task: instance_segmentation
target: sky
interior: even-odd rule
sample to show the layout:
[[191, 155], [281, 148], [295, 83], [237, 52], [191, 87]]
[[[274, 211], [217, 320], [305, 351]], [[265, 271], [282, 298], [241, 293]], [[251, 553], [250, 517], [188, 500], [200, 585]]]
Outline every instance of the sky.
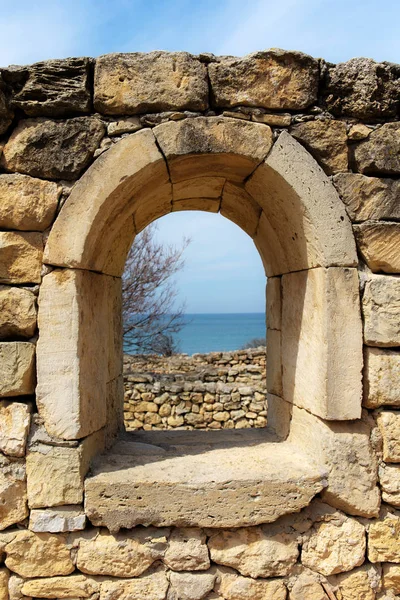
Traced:
[[[174, 51], [185, 50], [192, 53], [209, 52], [216, 54], [244, 55], [254, 51], [274, 47], [302, 51], [333, 63], [345, 61], [355, 56], [365, 56], [380, 61], [400, 62], [400, 38], [399, 32], [400, 0], [352, 0], [254, 0], [250, 3], [237, 0], [103, 0], [19, 0], [15, 3], [0, 0], [0, 67], [12, 64], [27, 64], [46, 59], [73, 56], [98, 56], [105, 53], [162, 50]], [[178, 275], [179, 302], [186, 301], [187, 312], [262, 312], [265, 308], [265, 277], [259, 256], [250, 238], [237, 227], [219, 215], [185, 212], [166, 216], [158, 221], [158, 236], [161, 241], [176, 243], [185, 235], [193, 240], [185, 252], [185, 269]]]

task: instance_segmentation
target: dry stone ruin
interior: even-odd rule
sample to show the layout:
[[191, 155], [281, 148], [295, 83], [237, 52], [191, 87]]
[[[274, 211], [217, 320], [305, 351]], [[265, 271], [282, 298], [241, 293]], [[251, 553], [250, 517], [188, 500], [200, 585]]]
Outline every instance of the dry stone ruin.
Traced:
[[[400, 223], [400, 66], [359, 58], [336, 66], [300, 53], [271, 50], [240, 58], [181, 53], [113, 54], [96, 59], [76, 58], [1, 69], [0, 114], [0, 396], [0, 600], [58, 599], [127, 600], [386, 600], [400, 597]], [[123, 401], [120, 277], [133, 236], [155, 219], [172, 211], [191, 209], [219, 212], [251, 235], [263, 261], [267, 277], [267, 427], [263, 429], [122, 433]]]

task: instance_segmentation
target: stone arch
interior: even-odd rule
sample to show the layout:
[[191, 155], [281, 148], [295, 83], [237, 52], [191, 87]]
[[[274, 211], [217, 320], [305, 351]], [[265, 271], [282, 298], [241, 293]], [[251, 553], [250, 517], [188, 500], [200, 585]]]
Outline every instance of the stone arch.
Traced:
[[[45, 250], [45, 263], [57, 268], [43, 278], [39, 302], [38, 378], [37, 401], [48, 431], [54, 435], [69, 439], [80, 439], [112, 423], [111, 430], [117, 429], [120, 418], [117, 407], [122, 383], [120, 332], [120, 278], [127, 253], [135, 234], [153, 220], [173, 210], [193, 209], [217, 211], [236, 223], [253, 238], [262, 258], [269, 281], [267, 288], [269, 359], [267, 366], [267, 382], [270, 393], [270, 423], [275, 432], [283, 436], [280, 399], [303, 408], [324, 419], [337, 420], [358, 419], [361, 413], [362, 340], [356, 265], [357, 257], [350, 221], [332, 184], [311, 156], [288, 133], [281, 133], [274, 144], [270, 128], [264, 125], [221, 117], [201, 117], [165, 124], [127, 136], [97, 159], [75, 186], [52, 228]], [[58, 317], [50, 324], [50, 314], [53, 306], [62, 306]]]

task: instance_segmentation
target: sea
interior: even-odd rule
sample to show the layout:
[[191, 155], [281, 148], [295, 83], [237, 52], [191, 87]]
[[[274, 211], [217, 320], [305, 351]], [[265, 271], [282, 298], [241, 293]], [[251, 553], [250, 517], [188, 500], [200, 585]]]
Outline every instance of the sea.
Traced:
[[[255, 338], [266, 338], [265, 313], [246, 313], [208, 314], [184, 314], [184, 325], [180, 332], [173, 334], [178, 346], [179, 352], [191, 355], [195, 353], [206, 353], [214, 351], [230, 351], [239, 349]], [[128, 346], [125, 342], [123, 350], [128, 351]]]

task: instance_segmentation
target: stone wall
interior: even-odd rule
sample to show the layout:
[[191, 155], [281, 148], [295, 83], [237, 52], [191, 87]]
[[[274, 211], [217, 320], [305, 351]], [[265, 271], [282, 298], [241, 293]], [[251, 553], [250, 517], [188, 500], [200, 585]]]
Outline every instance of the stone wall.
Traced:
[[[241, 58], [165, 53], [110, 55], [96, 59], [78, 58], [0, 69], [0, 600], [63, 598], [177, 600], [389, 600], [400, 595], [400, 316], [400, 121], [400, 66], [358, 58], [336, 66], [299, 53], [273, 50]], [[269, 444], [243, 443], [217, 450], [212, 479], [202, 482], [204, 460], [213, 454], [212, 446], [184, 445], [181, 479], [163, 480], [176, 450], [140, 437], [133, 457], [124, 441], [103, 467], [95, 460], [115, 434], [123, 397], [120, 364], [116, 359], [118, 343], [118, 279], [133, 233], [164, 213], [191, 208], [219, 212], [241, 225], [255, 241], [268, 272], [268, 355], [275, 359], [267, 365]], [[348, 373], [359, 373], [357, 326], [364, 332], [363, 413], [357, 386], [348, 386]], [[342, 227], [351, 221], [359, 262], [354, 261], [352, 241]], [[78, 211], [64, 236], [61, 225], [71, 207]], [[120, 177], [117, 166], [137, 169], [138, 179]], [[347, 286], [356, 269], [360, 288], [356, 297]], [[302, 306], [294, 292], [304, 287], [307, 302]], [[350, 328], [340, 310], [359, 318]], [[89, 224], [101, 239], [81, 234]], [[182, 511], [197, 500], [196, 509], [183, 519]], [[112, 200], [94, 211], [103, 194]], [[138, 469], [142, 478], [124, 486]], [[112, 155], [115, 168], [102, 175]], [[241, 480], [228, 477], [242, 467]], [[241, 463], [245, 446], [252, 459]], [[102, 507], [114, 501], [105, 519]], [[127, 229], [116, 228], [123, 219]]]
[[156, 429], [240, 429], [266, 426], [266, 387], [265, 348], [233, 352], [215, 352], [207, 354], [179, 355], [168, 358], [156, 356], [124, 356], [124, 416], [125, 426], [128, 431], [140, 429], [149, 430]]

